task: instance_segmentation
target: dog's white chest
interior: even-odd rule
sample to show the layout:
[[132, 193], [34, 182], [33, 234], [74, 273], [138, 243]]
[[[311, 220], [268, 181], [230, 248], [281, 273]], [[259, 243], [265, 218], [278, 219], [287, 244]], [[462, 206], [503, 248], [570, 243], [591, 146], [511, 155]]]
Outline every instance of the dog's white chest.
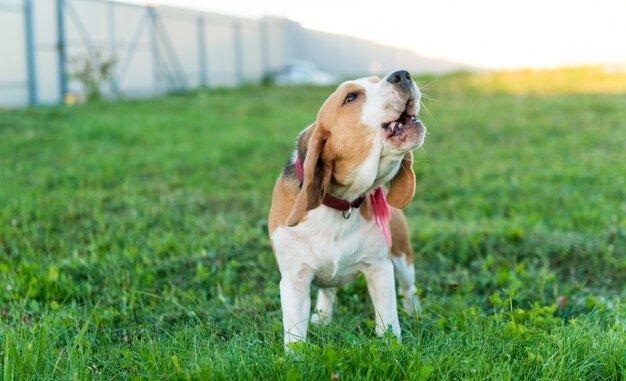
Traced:
[[359, 210], [355, 210], [348, 219], [343, 218], [342, 213], [326, 206], [322, 205], [309, 213], [306, 219], [295, 227], [280, 227], [273, 234], [271, 238], [276, 250], [278, 263], [282, 274], [294, 272], [313, 270], [313, 283], [322, 287], [335, 287], [343, 285], [366, 267], [388, 260], [388, 248], [381, 229], [371, 220], [365, 220], [361, 215]]

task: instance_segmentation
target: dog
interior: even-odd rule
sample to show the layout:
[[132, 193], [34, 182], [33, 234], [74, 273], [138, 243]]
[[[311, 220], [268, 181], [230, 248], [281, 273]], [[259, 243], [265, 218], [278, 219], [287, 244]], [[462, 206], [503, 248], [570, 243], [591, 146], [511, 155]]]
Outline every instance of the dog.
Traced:
[[[336, 289], [362, 273], [365, 277], [375, 312], [376, 332], [381, 337], [389, 330], [400, 340], [401, 332], [398, 317], [394, 273], [397, 277], [404, 310], [410, 314], [419, 309], [419, 301], [416, 295], [415, 274], [407, 223], [402, 211], [413, 198], [415, 191], [415, 175], [412, 168], [413, 158], [412, 151], [423, 144], [427, 128], [416, 118], [420, 107], [420, 91], [407, 70], [397, 70], [382, 78], [370, 77], [344, 82], [328, 97], [319, 110], [316, 121], [301, 132], [297, 138], [296, 147], [275, 184], [268, 220], [268, 227], [271, 244], [281, 275], [280, 288], [285, 348], [289, 351], [288, 343], [306, 340], [311, 304], [310, 291], [311, 283], [320, 289], [311, 322], [325, 324], [332, 318], [332, 306]], [[389, 181], [388, 193], [382, 186]]]

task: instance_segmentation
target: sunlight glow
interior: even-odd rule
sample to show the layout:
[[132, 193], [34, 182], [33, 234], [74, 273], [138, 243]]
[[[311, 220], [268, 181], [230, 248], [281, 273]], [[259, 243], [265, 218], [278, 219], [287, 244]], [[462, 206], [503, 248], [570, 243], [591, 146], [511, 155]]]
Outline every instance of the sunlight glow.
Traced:
[[[255, 1], [245, 0], [159, 0], [163, 4], [256, 18], [266, 15], [286, 17], [299, 22], [307, 28], [355, 36], [386, 44], [410, 49], [424, 56], [442, 58], [458, 62], [492, 68], [550, 67], [565, 65], [609, 64], [626, 65], [626, 0], [597, 0], [592, 2], [579, 0], [531, 0], [514, 2], [494, 0], [474, 0], [413, 1], [389, 0], [377, 4], [353, 1], [321, 0], [312, 1], [274, 0]], [[125, 0], [145, 4], [145, 0]]]

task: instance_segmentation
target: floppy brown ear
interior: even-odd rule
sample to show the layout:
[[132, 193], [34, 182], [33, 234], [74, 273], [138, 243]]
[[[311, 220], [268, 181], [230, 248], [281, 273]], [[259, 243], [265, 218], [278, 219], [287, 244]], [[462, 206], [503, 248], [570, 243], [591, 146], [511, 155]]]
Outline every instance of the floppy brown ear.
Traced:
[[415, 174], [412, 167], [413, 161], [413, 156], [412, 152], [408, 152], [403, 157], [400, 168], [395, 177], [391, 179], [390, 184], [389, 191], [387, 195], [387, 202], [393, 207], [400, 209], [405, 208], [412, 199], [415, 192]]
[[306, 212], [320, 205], [329, 185], [332, 172], [332, 162], [323, 158], [324, 147], [327, 140], [327, 135], [323, 128], [318, 124], [313, 132], [309, 141], [307, 153], [303, 165], [303, 184], [297, 196], [289, 216], [286, 222], [288, 226], [295, 226], [303, 219]]

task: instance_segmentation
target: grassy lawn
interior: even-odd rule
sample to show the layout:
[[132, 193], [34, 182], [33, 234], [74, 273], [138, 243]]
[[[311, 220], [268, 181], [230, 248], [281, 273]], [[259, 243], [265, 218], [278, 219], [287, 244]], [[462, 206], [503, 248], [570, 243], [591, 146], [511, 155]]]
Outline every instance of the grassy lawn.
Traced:
[[[416, 155], [417, 195], [407, 210], [424, 313], [420, 319], [402, 315], [403, 344], [381, 340], [373, 334], [374, 316], [363, 278], [339, 292], [335, 322], [326, 328], [312, 327], [309, 340], [294, 357], [283, 354], [277, 270], [266, 233], [271, 188], [293, 145], [297, 132], [313, 120], [329, 88], [250, 88], [204, 92], [153, 100], [106, 102], [70, 107], [54, 107], [0, 112], [0, 378], [7, 380], [44, 379], [300, 379], [304, 380], [355, 379], [626, 379], [626, 91], [624, 78], [603, 80], [570, 74], [577, 86], [552, 85], [531, 73], [485, 77], [458, 76], [420, 79], [429, 97], [421, 114], [430, 131], [424, 149]], [[527, 87], [515, 92], [514, 81]]]

